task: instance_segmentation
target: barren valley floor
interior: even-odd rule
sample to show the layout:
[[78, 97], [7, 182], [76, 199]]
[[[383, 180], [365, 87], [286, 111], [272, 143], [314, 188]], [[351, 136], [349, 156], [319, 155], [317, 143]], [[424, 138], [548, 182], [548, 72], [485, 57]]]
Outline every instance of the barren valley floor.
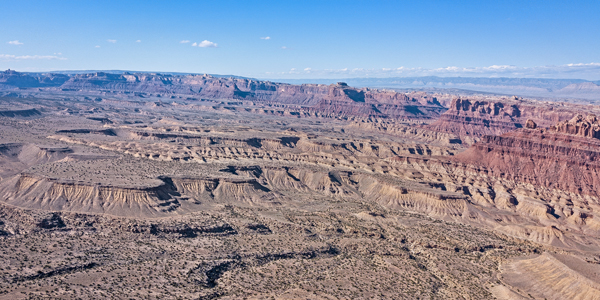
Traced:
[[[0, 96], [0, 299], [91, 298], [195, 299], [600, 299], [599, 183], [600, 129], [594, 107], [492, 96], [464, 98], [418, 93], [409, 94], [355, 89], [343, 85], [305, 87], [285, 95], [292, 86], [270, 86], [263, 83], [232, 83], [235, 79], [190, 78], [186, 84], [203, 86], [191, 94], [205, 93], [210, 83], [214, 97], [189, 95], [183, 87], [171, 92], [117, 90], [113, 87], [90, 88], [85, 78], [68, 80], [62, 88], [23, 88]], [[269, 94], [276, 90], [285, 102]], [[127, 83], [147, 80], [126, 78]]]

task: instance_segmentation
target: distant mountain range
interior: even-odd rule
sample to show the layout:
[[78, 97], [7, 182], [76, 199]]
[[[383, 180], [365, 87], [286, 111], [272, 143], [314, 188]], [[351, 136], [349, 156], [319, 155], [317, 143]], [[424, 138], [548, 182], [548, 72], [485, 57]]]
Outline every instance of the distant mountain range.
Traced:
[[[591, 81], [579, 79], [512, 78], [449, 77], [428, 76], [424, 77], [367, 78], [313, 79], [272, 79], [268, 81], [292, 84], [332, 84], [338, 82], [346, 82], [349, 86], [360, 87], [385, 88], [394, 89], [410, 89], [457, 94], [469, 94], [473, 92], [477, 92], [538, 98], [545, 98], [579, 100], [586, 102], [593, 102], [600, 101], [600, 81]], [[4, 72], [4, 79], [0, 77], [0, 87], [8, 85], [18, 87], [39, 87], [60, 86], [72, 77], [77, 75], [101, 73], [117, 75], [130, 74], [143, 74], [163, 76], [174, 76], [205, 75], [197, 73], [167, 72], [147, 72], [116, 70], [89, 70], [59, 71], [32, 73], [22, 73], [9, 70]], [[244, 79], [258, 81], [257, 79], [233, 75], [224, 75], [208, 74], [215, 78], [223, 78]]]
[[374, 116], [384, 118], [428, 118], [437, 117], [447, 109], [436, 98], [424, 93], [414, 93], [406, 94], [393, 91], [364, 88], [356, 89], [342, 82], [329, 85], [306, 84], [298, 85], [232, 77], [225, 78], [208, 75], [174, 75], [162, 73], [98, 72], [71, 74], [46, 73], [42, 74], [17, 72], [12, 69], [0, 73], [0, 89], [14, 93], [18, 91], [38, 93], [45, 92], [84, 96], [90, 95], [101, 96], [108, 94], [112, 97], [127, 97], [150, 98], [154, 100], [175, 99], [184, 95], [188, 101], [204, 101], [208, 99], [231, 100], [243, 100], [266, 103], [275, 103], [279, 107], [289, 106], [293, 109], [303, 109], [303, 112], [317, 114], [369, 117]]
[[600, 100], [600, 81], [590, 81], [579, 79], [554, 79], [532, 78], [488, 78], [466, 77], [444, 77], [429, 76], [425, 77], [376, 78], [355, 78], [333, 79], [302, 79], [278, 80], [287, 83], [295, 84], [302, 83], [311, 83], [328, 84], [340, 81], [345, 82], [352, 86], [363, 87], [393, 88], [432, 89], [446, 89], [475, 91], [489, 93], [545, 98], [558, 98], [592, 100]]
[[[166, 72], [144, 71], [118, 70], [63, 70], [61, 71], [39, 72], [28, 72], [26, 73], [32, 76], [38, 76], [48, 74], [76, 75], [79, 74], [101, 73], [114, 74], [125, 74], [129, 73], [132, 74], [136, 73], [138, 74], [143, 73], [152, 74], [171, 75], [175, 76], [198, 75], [206, 75], [203, 73], [197, 73], [175, 72]], [[217, 78], [227, 78], [250, 79], [254, 79], [252, 78], [234, 75], [206, 74]]]

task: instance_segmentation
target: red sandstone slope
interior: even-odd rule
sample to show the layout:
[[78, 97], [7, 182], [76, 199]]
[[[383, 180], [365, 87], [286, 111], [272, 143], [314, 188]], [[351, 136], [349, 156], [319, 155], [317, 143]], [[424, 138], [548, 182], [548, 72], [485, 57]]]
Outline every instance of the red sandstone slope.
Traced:
[[549, 103], [545, 102], [502, 99], [495, 100], [483, 99], [463, 99], [459, 98], [453, 100], [449, 110], [442, 115], [437, 121], [429, 126], [429, 129], [442, 132], [446, 132], [462, 136], [473, 136], [480, 137], [486, 135], [498, 135], [524, 127], [526, 120], [531, 119], [539, 125], [543, 127], [547, 127], [560, 121], [568, 120], [576, 114], [586, 110], [581, 106], [571, 105], [567, 105], [560, 103]]
[[485, 136], [478, 142], [466, 151], [456, 156], [455, 159], [466, 164], [482, 167], [482, 171], [492, 176], [554, 189], [566, 190], [571, 192], [596, 196], [600, 196], [600, 123], [593, 114], [585, 118], [579, 115], [568, 121], [559, 123], [547, 129], [533, 128], [533, 122], [528, 122], [531, 128], [524, 128], [498, 136]]

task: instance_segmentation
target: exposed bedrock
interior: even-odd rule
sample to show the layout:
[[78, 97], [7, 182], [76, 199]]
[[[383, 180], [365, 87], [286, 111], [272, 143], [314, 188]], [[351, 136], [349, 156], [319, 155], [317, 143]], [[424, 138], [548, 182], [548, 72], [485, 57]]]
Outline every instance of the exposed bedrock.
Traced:
[[103, 213], [121, 216], [158, 216], [175, 210], [181, 205], [178, 199], [180, 195], [167, 180], [160, 186], [138, 187], [123, 187], [92, 185], [87, 185], [75, 182], [67, 182], [55, 179], [38, 176], [31, 174], [21, 174], [3, 182], [0, 186], [0, 191], [3, 195], [5, 202], [16, 206], [55, 211], [68, 211], [94, 213]]
[[[198, 209], [200, 204], [224, 204], [231, 203], [240, 205], [261, 206], [279, 205], [283, 202], [294, 202], [315, 195], [352, 199], [364, 198], [391, 208], [398, 208], [427, 213], [439, 217], [460, 217], [466, 209], [467, 199], [463, 194], [433, 189], [425, 185], [409, 186], [400, 186], [380, 180], [360, 172], [315, 170], [301, 168], [237, 167], [231, 166], [221, 171], [234, 174], [237, 178], [219, 177], [193, 178], [189, 177], [159, 177], [163, 183], [156, 186], [138, 187], [128, 187], [93, 185], [48, 178], [31, 174], [21, 174], [3, 182], [0, 190], [7, 203], [18, 206], [56, 211], [60, 210], [77, 212], [102, 213], [113, 215], [153, 217], [190, 212]], [[296, 199], [290, 195], [299, 194], [304, 196]]]
[[437, 121], [428, 126], [429, 129], [456, 134], [462, 136], [470, 136], [481, 137], [485, 135], [498, 135], [521, 128], [525, 127], [527, 120], [531, 120], [539, 127], [547, 127], [558, 122], [568, 120], [578, 113], [585, 111], [590, 108], [574, 105], [566, 106], [556, 103], [537, 102], [533, 101], [497, 100], [488, 100], [466, 99], [458, 98], [453, 100], [449, 110], [444, 113]]
[[[514, 259], [506, 263], [501, 266], [502, 274], [501, 280], [511, 285], [514, 289], [511, 294], [516, 294], [527, 298], [552, 299], [573, 299], [586, 300], [599, 299], [600, 291], [600, 279], [598, 275], [599, 268], [598, 265], [590, 264], [580, 259], [566, 255], [545, 253], [542, 255], [526, 259], [524, 258]], [[500, 292], [498, 299], [512, 299], [502, 297]], [[527, 293], [520, 292], [527, 291]]]
[[21, 109], [19, 110], [0, 110], [0, 117], [30, 117], [39, 116], [43, 114], [38, 110], [36, 109]]
[[600, 141], [600, 123], [595, 115], [588, 115], [585, 119], [582, 115], [578, 115], [567, 121], [561, 122], [549, 128], [549, 130], [554, 132], [590, 138], [599, 139]]
[[498, 136], [485, 136], [468, 150], [456, 156], [456, 160], [469, 164], [485, 167], [488, 175], [548, 188], [568, 191], [579, 194], [598, 196], [600, 183], [600, 139], [598, 139], [599, 126], [595, 116], [591, 116], [586, 119], [581, 116], [577, 116], [568, 122], [561, 122], [547, 129], [521, 129]]
[[46, 74], [38, 76], [31, 76], [27, 74], [17, 72], [13, 70], [8, 70], [0, 73], [0, 87], [4, 86], [25, 88], [30, 87], [43, 87], [58, 86], [66, 82], [70, 78], [66, 75], [56, 74]]
[[150, 94], [166, 94], [189, 95], [212, 99], [232, 99], [302, 106], [322, 114], [330, 114], [364, 116], [374, 116], [396, 118], [400, 117], [429, 119], [437, 117], [446, 110], [434, 97], [418, 94], [407, 94], [390, 91], [364, 88], [356, 89], [342, 83], [327, 85], [311, 84], [295, 85], [237, 78], [219, 78], [208, 75], [194, 75], [184, 76], [153, 74], [111, 74], [101, 72], [68, 76], [62, 75], [47, 75], [35, 77], [11, 71], [0, 73], [0, 87], [50, 87], [61, 92], [97, 92], [109, 91], [115, 93], [134, 94], [140, 97]]

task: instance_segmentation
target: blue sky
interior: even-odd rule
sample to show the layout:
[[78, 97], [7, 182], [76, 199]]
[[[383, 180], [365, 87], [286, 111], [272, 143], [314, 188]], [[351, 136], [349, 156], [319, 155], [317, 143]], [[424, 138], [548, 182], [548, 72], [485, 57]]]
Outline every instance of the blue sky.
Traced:
[[309, 1], [26, 1], [0, 0], [0, 69], [13, 69], [21, 71], [78, 70], [84, 69], [158, 71], [231, 74], [261, 78], [329, 78], [414, 76], [427, 75], [450, 76], [490, 76], [600, 79], [600, 1]]

